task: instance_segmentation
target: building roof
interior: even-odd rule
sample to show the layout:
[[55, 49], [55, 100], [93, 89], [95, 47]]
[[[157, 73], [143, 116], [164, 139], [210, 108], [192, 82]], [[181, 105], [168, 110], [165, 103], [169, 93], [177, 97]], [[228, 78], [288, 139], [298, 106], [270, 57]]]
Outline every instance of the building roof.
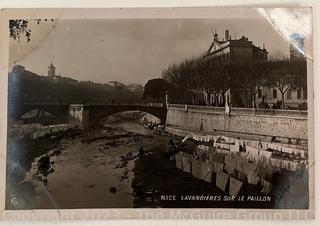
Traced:
[[55, 67], [52, 62], [51, 60], [51, 63], [48, 68], [55, 68]]
[[[217, 37], [215, 37], [205, 55], [206, 56], [208, 56], [220, 51], [230, 46], [251, 46], [262, 51], [267, 51], [265, 48], [261, 49], [261, 48], [254, 45], [253, 45], [252, 41], [250, 41], [244, 36], [242, 36], [242, 37], [238, 39], [222, 40], [218, 40]], [[215, 45], [219, 47], [218, 48], [213, 50], [213, 49]]]

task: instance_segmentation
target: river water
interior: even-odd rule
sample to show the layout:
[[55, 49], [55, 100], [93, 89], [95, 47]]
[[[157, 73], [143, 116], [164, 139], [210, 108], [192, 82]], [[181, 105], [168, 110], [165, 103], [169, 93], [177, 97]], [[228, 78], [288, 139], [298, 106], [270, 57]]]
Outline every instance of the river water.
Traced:
[[110, 117], [105, 122], [103, 128], [89, 131], [74, 139], [62, 139], [59, 145], [62, 154], [57, 155], [52, 155], [50, 159], [54, 171], [48, 175], [44, 184], [42, 179], [44, 177], [37, 172], [38, 157], [33, 161], [31, 170], [27, 173], [26, 180], [32, 180], [36, 188], [36, 194], [34, 202], [34, 208], [96, 208], [100, 207], [107, 208], [134, 207], [132, 183], [134, 176], [133, 168], [140, 148], [142, 147], [146, 150], [161, 149], [165, 150], [168, 138], [160, 135], [156, 135], [150, 130], [143, 127], [133, 120], [121, 121], [116, 117]]

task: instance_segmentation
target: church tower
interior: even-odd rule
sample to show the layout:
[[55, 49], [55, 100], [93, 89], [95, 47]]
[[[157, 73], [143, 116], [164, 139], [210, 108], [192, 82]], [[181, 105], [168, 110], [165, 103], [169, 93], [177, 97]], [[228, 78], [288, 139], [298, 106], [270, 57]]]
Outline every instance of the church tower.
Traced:
[[50, 77], [54, 77], [55, 75], [55, 69], [56, 69], [54, 65], [52, 64], [52, 60], [51, 63], [48, 68], [48, 76]]

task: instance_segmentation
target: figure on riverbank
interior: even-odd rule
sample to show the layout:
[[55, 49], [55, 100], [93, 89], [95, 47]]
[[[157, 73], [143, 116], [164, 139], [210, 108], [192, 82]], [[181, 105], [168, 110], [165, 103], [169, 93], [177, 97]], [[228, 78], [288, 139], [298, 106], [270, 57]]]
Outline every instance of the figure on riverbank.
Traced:
[[144, 156], [145, 154], [145, 152], [142, 146], [141, 146], [139, 150], [139, 156]]

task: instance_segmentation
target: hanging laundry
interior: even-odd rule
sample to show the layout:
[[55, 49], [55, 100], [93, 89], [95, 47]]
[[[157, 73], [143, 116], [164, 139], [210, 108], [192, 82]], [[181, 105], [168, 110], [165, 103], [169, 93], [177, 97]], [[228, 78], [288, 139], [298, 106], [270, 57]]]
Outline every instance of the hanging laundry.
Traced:
[[260, 180], [259, 177], [253, 174], [248, 174], [247, 176], [247, 180], [249, 184], [256, 185], [257, 185], [257, 184], [259, 181]]
[[230, 148], [230, 144], [221, 143], [221, 147], [222, 149], [226, 149], [229, 150]]
[[268, 142], [261, 141], [262, 147], [263, 150], [267, 150], [268, 148]]
[[271, 158], [272, 152], [271, 151], [267, 151], [261, 150], [260, 153], [260, 155], [268, 159]]
[[226, 155], [225, 158], [225, 162], [226, 166], [232, 166], [233, 168], [233, 157], [230, 155]]
[[223, 172], [217, 172], [216, 177], [216, 186], [219, 188], [223, 191], [225, 191], [226, 186], [228, 181], [229, 175]]
[[298, 163], [296, 162], [291, 162], [290, 169], [288, 170], [292, 171], [296, 171], [298, 168]]
[[282, 147], [282, 152], [291, 154], [293, 151], [291, 148], [286, 147]]
[[191, 165], [192, 175], [195, 177], [200, 179], [201, 177], [201, 161], [195, 159], [191, 159]]
[[212, 141], [212, 136], [208, 135], [206, 135], [205, 138], [205, 142], [209, 142]]
[[214, 157], [214, 153], [209, 153], [208, 156], [209, 161], [213, 161]]
[[190, 157], [189, 154], [185, 153], [183, 153], [182, 157], [182, 161], [183, 171], [187, 173], [190, 173], [191, 167]]
[[218, 153], [214, 153], [213, 156], [213, 161], [216, 162], [224, 163], [225, 155], [226, 154]]
[[215, 162], [213, 163], [214, 167], [214, 172], [219, 172], [223, 171], [224, 167], [224, 164], [222, 163]]
[[262, 188], [261, 192], [266, 195], [268, 195], [271, 191], [271, 185], [272, 187], [271, 183], [262, 178], [261, 179], [261, 184]]
[[250, 146], [246, 146], [246, 154], [247, 154], [246, 156], [248, 160], [256, 162], [259, 162], [261, 155], [261, 154], [263, 150], [261, 149], [255, 148]]
[[237, 196], [240, 191], [241, 188], [243, 184], [244, 183], [232, 177], [230, 177], [229, 190], [229, 195], [236, 196]]
[[237, 155], [234, 155], [233, 157], [235, 161], [235, 164], [234, 165], [236, 169], [240, 171], [244, 171], [245, 166], [248, 162], [248, 160], [247, 159]]
[[247, 176], [246, 175], [243, 171], [239, 171], [238, 176], [237, 178], [242, 181], [246, 181], [247, 180]]
[[234, 169], [233, 174], [234, 177], [242, 181], [246, 181], [247, 177], [246, 179], [246, 174], [243, 172], [237, 169]]
[[237, 139], [234, 145], [230, 145], [230, 152], [234, 153], [238, 153], [240, 150], [240, 145], [238, 140]]
[[267, 169], [264, 167], [263, 166], [259, 166], [258, 169], [258, 176], [263, 179], [264, 178], [265, 178], [267, 173]]
[[234, 168], [232, 175], [233, 177], [238, 178], [239, 176], [239, 170], [238, 170]]
[[212, 174], [214, 167], [214, 166], [211, 162], [207, 161], [206, 162], [201, 164], [201, 179], [207, 182], [211, 183]]
[[213, 143], [213, 147], [217, 147], [217, 143], [218, 143], [221, 137], [222, 136], [214, 136], [213, 140], [214, 142]]
[[210, 149], [210, 147], [206, 145], [199, 145], [196, 147], [202, 151], [209, 151]]
[[239, 146], [240, 144], [243, 148], [245, 144], [245, 141], [243, 140], [239, 140]]
[[230, 175], [234, 175], [234, 168], [232, 166], [228, 165], [226, 165], [226, 172]]
[[268, 148], [279, 151], [282, 151], [282, 147], [280, 145], [273, 143], [269, 143], [268, 146]]
[[258, 167], [258, 165], [253, 163], [247, 162], [243, 167], [243, 172], [247, 174], [252, 174], [256, 173], [256, 171]]
[[181, 152], [179, 152], [175, 154], [176, 166], [178, 169], [182, 169], [183, 168], [182, 161], [182, 157]]
[[220, 140], [221, 142], [221, 140], [227, 142], [225, 143], [229, 143], [229, 138], [225, 136], [221, 136]]

